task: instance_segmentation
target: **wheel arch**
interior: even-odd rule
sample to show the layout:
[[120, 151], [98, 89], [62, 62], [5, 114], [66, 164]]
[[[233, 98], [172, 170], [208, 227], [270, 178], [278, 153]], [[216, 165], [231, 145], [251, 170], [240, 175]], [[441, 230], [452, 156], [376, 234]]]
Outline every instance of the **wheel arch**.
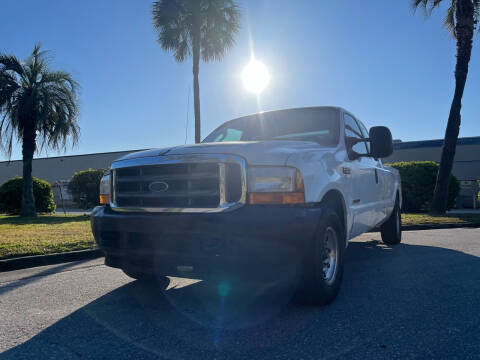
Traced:
[[398, 198], [400, 210], [401, 208], [402, 210], [403, 202], [402, 190], [400, 186], [397, 189], [396, 194], [396, 198]]
[[320, 202], [320, 204], [325, 205], [333, 209], [338, 215], [342, 224], [344, 229], [345, 239], [348, 239], [347, 212], [345, 201], [343, 196], [340, 191], [335, 189], [330, 189], [332, 190], [327, 191]]

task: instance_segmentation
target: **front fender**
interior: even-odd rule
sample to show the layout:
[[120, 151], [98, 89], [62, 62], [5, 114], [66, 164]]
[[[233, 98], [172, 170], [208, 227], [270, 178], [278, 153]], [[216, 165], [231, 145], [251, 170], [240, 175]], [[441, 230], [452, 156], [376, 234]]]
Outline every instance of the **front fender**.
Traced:
[[353, 223], [353, 215], [349, 205], [351, 200], [350, 194], [351, 190], [350, 182], [343, 172], [344, 161], [342, 160], [346, 157], [345, 151], [340, 150], [338, 151], [333, 150], [328, 152], [309, 152], [293, 154], [288, 158], [286, 165], [297, 168], [302, 174], [305, 187], [305, 198], [306, 202], [313, 205], [318, 204], [323, 200], [326, 194], [333, 190], [337, 192], [341, 195], [343, 202], [346, 230], [347, 235]]
[[286, 165], [297, 168], [301, 173], [303, 178], [305, 189], [305, 199], [307, 203], [316, 203], [320, 202], [326, 193], [331, 190], [337, 190], [343, 194], [348, 193], [348, 183], [343, 175], [341, 156], [336, 152], [327, 152], [323, 151], [315, 152], [308, 152], [292, 154], [287, 160]]

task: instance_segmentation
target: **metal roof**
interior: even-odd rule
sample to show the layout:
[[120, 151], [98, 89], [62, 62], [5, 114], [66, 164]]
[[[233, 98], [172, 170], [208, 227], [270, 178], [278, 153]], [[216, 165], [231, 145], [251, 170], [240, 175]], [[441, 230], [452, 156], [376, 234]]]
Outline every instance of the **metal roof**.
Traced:
[[[42, 160], [55, 159], [72, 158], [90, 156], [102, 155], [115, 154], [126, 153], [124, 152], [130, 153], [147, 150], [149, 149], [137, 149], [135, 150], [129, 150], [113, 151], [109, 152], [89, 153], [84, 154], [68, 155], [62, 155], [46, 157], [40, 157], [38, 158], [34, 157], [33, 160]], [[7, 163], [23, 162], [22, 161], [22, 159], [17, 159], [13, 160], [10, 160], [0, 161], [0, 164]]]
[[[406, 149], [424, 148], [437, 147], [442, 147], [444, 140], [442, 139], [436, 139], [432, 140], [415, 141], [403, 142], [394, 142], [393, 146], [395, 150]], [[476, 137], [468, 137], [458, 138], [457, 142], [457, 146], [468, 145], [480, 145], [480, 136]]]

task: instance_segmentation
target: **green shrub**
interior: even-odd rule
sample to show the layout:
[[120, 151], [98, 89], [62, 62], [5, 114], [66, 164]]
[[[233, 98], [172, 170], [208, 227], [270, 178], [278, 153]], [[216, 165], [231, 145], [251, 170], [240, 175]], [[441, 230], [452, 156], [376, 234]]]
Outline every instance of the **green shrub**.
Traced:
[[69, 191], [72, 195], [73, 202], [82, 209], [88, 209], [100, 204], [99, 203], [99, 187], [100, 181], [105, 172], [105, 169], [89, 169], [84, 171], [76, 172], [73, 176], [68, 186]]
[[[480, 203], [480, 192], [479, 190], [477, 197], [477, 198]], [[478, 186], [480, 189], [480, 180], [477, 180]]]
[[[0, 212], [3, 212], [11, 214], [19, 214], [21, 209], [22, 196], [23, 190], [23, 177], [15, 177], [3, 183], [0, 187]], [[55, 212], [56, 206], [53, 197], [52, 186], [46, 181], [33, 177], [33, 190], [35, 201], [36, 211], [42, 213], [51, 213]]]
[[[399, 170], [401, 178], [403, 203], [402, 210], [406, 212], [411, 212], [428, 211], [431, 200], [432, 200], [439, 166], [437, 163], [430, 161], [413, 161], [411, 162], [397, 162], [389, 165]], [[455, 176], [451, 175], [449, 189], [447, 207], [449, 209], [453, 208], [455, 204], [455, 200], [459, 194], [460, 188], [459, 182]]]

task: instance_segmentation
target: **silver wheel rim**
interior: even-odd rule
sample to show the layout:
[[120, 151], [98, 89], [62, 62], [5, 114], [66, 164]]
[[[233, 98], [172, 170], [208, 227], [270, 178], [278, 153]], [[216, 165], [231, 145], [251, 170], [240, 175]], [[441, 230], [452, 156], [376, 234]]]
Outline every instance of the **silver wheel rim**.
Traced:
[[322, 264], [322, 268], [323, 276], [327, 284], [330, 285], [334, 282], [336, 275], [337, 270], [338, 252], [338, 240], [337, 235], [335, 231], [332, 227], [327, 227], [324, 236], [323, 240], [324, 244], [323, 249]]

